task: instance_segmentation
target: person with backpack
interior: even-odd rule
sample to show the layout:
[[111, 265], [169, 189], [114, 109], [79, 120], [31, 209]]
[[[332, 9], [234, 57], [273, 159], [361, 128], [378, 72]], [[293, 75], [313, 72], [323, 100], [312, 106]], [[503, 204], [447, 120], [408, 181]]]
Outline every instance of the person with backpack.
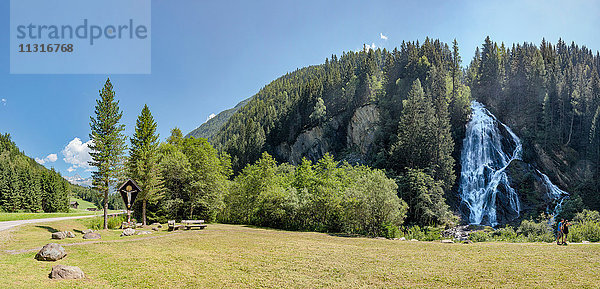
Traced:
[[563, 236], [562, 238], [563, 240], [562, 241], [563, 245], [567, 245], [567, 236], [569, 232], [569, 226], [572, 224], [568, 223], [568, 220], [566, 220], [563, 222], [562, 235]]
[[560, 219], [562, 220], [558, 223], [557, 230], [557, 245], [561, 245], [561, 239], [563, 236], [562, 230], [562, 226], [564, 222], [564, 219]]

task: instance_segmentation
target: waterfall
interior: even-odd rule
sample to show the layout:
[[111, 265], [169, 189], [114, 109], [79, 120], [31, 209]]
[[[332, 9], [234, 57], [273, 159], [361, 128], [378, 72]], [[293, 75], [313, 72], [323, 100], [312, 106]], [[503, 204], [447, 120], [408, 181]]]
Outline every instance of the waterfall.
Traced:
[[559, 188], [549, 180], [549, 177], [538, 170], [536, 171], [540, 174], [548, 191], [547, 192], [548, 198], [551, 200], [558, 200], [555, 206], [551, 212], [549, 206], [547, 212], [552, 215], [555, 216], [561, 211], [564, 200], [568, 198], [569, 194]]
[[[461, 174], [459, 184], [459, 193], [462, 204], [469, 210], [468, 219], [469, 224], [488, 225], [495, 226], [499, 224], [498, 211], [502, 207], [503, 219], [510, 220], [518, 218], [522, 209], [516, 189], [510, 186], [509, 178], [506, 171], [511, 162], [515, 160], [521, 160], [522, 144], [519, 138], [514, 134], [510, 128], [501, 122], [479, 102], [472, 101], [472, 116], [467, 126], [461, 154]], [[557, 213], [567, 193], [561, 190], [549, 180], [546, 175], [538, 171], [547, 188], [548, 200], [555, 200], [560, 199], [553, 212]]]
[[[498, 225], [497, 216], [497, 195], [500, 189], [504, 190], [508, 199], [508, 204], [518, 217], [520, 210], [520, 203], [516, 190], [509, 185], [508, 177], [505, 171], [511, 161], [521, 158], [522, 145], [519, 139], [509, 128], [499, 121], [480, 103], [473, 101], [472, 106], [472, 118], [467, 127], [461, 157], [461, 176], [459, 186], [459, 193], [463, 203], [469, 208], [469, 224], [488, 224], [494, 226]], [[509, 138], [504, 138], [499, 129], [505, 130]]]

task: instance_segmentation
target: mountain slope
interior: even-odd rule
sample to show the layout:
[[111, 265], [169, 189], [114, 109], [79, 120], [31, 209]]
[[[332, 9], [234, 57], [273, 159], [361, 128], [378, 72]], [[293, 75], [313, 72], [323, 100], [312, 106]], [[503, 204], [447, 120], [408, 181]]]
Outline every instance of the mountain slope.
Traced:
[[323, 64], [303, 68], [287, 74], [265, 86], [243, 107], [233, 114], [211, 140], [214, 146], [232, 155], [234, 169], [239, 170], [246, 164], [255, 161], [263, 151], [267, 151], [281, 161], [299, 163], [303, 157], [314, 161], [319, 159], [326, 153], [332, 153], [338, 158], [401, 171], [405, 164], [389, 161], [392, 149], [397, 141], [398, 127], [402, 106], [414, 80], [420, 79], [430, 106], [435, 104], [435, 110], [441, 120], [450, 119], [454, 143], [462, 138], [462, 130], [468, 114], [469, 101], [468, 90], [458, 83], [458, 75], [452, 52], [447, 45], [437, 40], [426, 39], [422, 44], [411, 42], [403, 43], [400, 49], [395, 51], [365, 49], [358, 52], [348, 52], [339, 57], [334, 55]]
[[93, 181], [91, 177], [85, 178], [81, 177], [79, 174], [75, 174], [75, 175], [70, 177], [68, 176], [64, 176], [65, 179], [70, 183], [74, 185], [76, 185], [88, 188], [92, 187], [92, 181]]
[[234, 114], [241, 108], [247, 104], [252, 98], [249, 98], [242, 101], [232, 108], [221, 112], [214, 117], [208, 120], [197, 128], [192, 131], [185, 136], [187, 138], [191, 137], [200, 138], [205, 138], [211, 140], [212, 138], [230, 118]]
[[57, 172], [53, 169], [50, 170], [39, 164], [19, 150], [8, 134], [0, 134], [0, 210], [8, 212], [26, 211], [35, 212], [43, 210], [45, 212], [68, 212], [69, 206], [70, 184]]
[[[239, 171], [247, 164], [255, 161], [266, 150], [278, 160], [298, 164], [305, 158], [314, 162], [329, 152], [338, 159], [387, 169], [391, 175], [401, 175], [409, 168], [418, 168], [434, 176], [439, 173], [441, 164], [435, 152], [437, 148], [447, 146], [446, 140], [438, 133], [425, 133], [423, 128], [445, 126], [444, 119], [449, 118], [453, 146], [454, 169], [446, 172], [456, 178], [460, 169], [459, 160], [466, 122], [469, 118], [471, 93], [522, 138], [524, 149], [523, 160], [533, 165], [526, 169], [513, 169], [513, 180], [525, 179], [536, 170], [544, 172], [563, 190], [573, 193], [571, 201], [565, 202], [565, 212], [589, 208], [600, 209], [600, 93], [600, 54], [574, 44], [568, 45], [561, 41], [555, 46], [543, 40], [539, 47], [529, 43], [506, 48], [493, 42], [488, 38], [466, 70], [461, 69], [457, 45], [451, 50], [446, 44], [428, 39], [421, 44], [412, 42], [405, 43], [393, 51], [366, 49], [328, 58], [324, 64], [303, 68], [287, 74], [265, 86], [242, 107], [233, 112], [216, 133], [210, 135], [212, 144], [231, 155], [234, 170]], [[406, 116], [412, 131], [401, 131], [399, 124], [414, 80], [421, 80], [425, 98], [425, 107], [432, 105], [441, 123], [426, 124], [432, 120], [417, 115], [413, 124]], [[544, 193], [538, 181], [519, 186], [519, 197], [532, 199]], [[454, 188], [445, 188], [447, 201], [455, 210], [461, 204]], [[532, 205], [522, 216], [537, 216], [541, 209]], [[440, 175], [435, 180], [444, 180]]]

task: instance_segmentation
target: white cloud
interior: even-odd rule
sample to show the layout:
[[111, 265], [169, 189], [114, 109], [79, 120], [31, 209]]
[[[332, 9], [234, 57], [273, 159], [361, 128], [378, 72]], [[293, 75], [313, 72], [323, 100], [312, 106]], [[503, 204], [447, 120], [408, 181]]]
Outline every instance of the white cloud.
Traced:
[[79, 138], [75, 137], [62, 151], [64, 157], [63, 159], [66, 163], [71, 164], [71, 167], [67, 169], [68, 172], [72, 172], [79, 168], [82, 168], [87, 170], [91, 170], [91, 167], [88, 162], [92, 160], [90, 154], [89, 155], [90, 150], [88, 146], [89, 144], [93, 144], [91, 140], [85, 143], [82, 142]]
[[4, 106], [6, 106], [7, 102], [7, 99], [6, 98], [2, 98], [1, 101]]
[[49, 154], [49, 155], [42, 159], [38, 158], [35, 158], [35, 161], [40, 164], [45, 164], [47, 162], [52, 163], [56, 161], [58, 157], [57, 158], [57, 154]]
[[376, 49], [376, 45], [373, 43], [370, 45], [366, 44], [366, 47], [367, 51], [370, 50], [374, 50]]
[[384, 40], [388, 40], [388, 37], [387, 36], [382, 34], [381, 32], [380, 34], [380, 38]]
[[208, 117], [206, 121], [206, 122], [215, 117], [217, 115], [213, 113], [211, 113]]
[[57, 158], [57, 154], [49, 154], [46, 158], [47, 161], [50, 162], [54, 162], [56, 161], [58, 157]]

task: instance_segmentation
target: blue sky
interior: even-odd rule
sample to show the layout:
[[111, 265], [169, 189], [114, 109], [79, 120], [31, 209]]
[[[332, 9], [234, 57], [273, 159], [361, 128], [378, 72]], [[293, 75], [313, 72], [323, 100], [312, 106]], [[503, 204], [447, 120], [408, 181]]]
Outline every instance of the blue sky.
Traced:
[[422, 40], [427, 36], [450, 43], [455, 37], [459, 43], [464, 66], [471, 59], [475, 48], [489, 35], [493, 40], [509, 44], [526, 41], [538, 44], [544, 37], [554, 44], [560, 36], [569, 43], [574, 41], [595, 51], [600, 50], [600, 5], [595, 1], [316, 1], [202, 1], [195, 0], [152, 1], [152, 73], [141, 75], [10, 75], [9, 70], [9, 1], [0, 1], [0, 70], [0, 133], [11, 133], [14, 142], [28, 155], [70, 177], [77, 173], [85, 177], [91, 174], [85, 163], [85, 144], [89, 139], [89, 121], [98, 93], [107, 77], [111, 78], [124, 115], [127, 136], [132, 134], [136, 118], [144, 104], [148, 104], [157, 122], [162, 139], [167, 137], [171, 128], [179, 126], [185, 134], [203, 123], [210, 115], [231, 107], [255, 93], [262, 87], [283, 74], [305, 66], [322, 63], [326, 57], [347, 51], [360, 49], [365, 44], [392, 49], [405, 40]]

